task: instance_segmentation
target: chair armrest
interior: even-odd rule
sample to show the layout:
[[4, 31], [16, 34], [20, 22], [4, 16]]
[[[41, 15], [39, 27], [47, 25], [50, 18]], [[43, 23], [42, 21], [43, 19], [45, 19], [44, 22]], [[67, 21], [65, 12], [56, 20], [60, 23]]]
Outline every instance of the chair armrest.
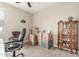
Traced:
[[10, 41], [12, 42], [7, 42], [5, 43], [6, 51], [9, 51], [9, 48], [11, 48], [17, 45], [19, 45], [18, 49], [20, 49], [23, 45], [23, 43], [19, 41]]
[[20, 42], [12, 42], [15, 43], [22, 45], [24, 43]]
[[5, 42], [5, 44], [8, 44], [16, 42], [21, 42], [18, 40], [15, 41]]
[[18, 38], [10, 37], [12, 38], [9, 38], [10, 41], [18, 40]]

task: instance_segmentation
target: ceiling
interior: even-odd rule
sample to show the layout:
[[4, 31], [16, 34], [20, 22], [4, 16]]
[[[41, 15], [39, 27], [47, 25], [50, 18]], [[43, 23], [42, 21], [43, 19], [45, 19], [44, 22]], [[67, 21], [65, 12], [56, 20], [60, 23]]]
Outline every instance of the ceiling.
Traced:
[[32, 14], [44, 9], [57, 3], [54, 2], [30, 2], [32, 6], [31, 9], [29, 6], [28, 8], [27, 2], [15, 3], [17, 2], [5, 2], [6, 4], [11, 5], [22, 10], [27, 12], [32, 13]]

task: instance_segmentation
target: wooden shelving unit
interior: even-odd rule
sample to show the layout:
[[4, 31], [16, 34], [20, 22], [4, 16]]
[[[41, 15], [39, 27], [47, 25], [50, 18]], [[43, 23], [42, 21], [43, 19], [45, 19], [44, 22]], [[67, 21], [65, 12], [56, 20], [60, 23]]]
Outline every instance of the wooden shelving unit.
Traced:
[[68, 20], [69, 21], [63, 21], [65, 22], [62, 21], [58, 22], [58, 48], [62, 49], [65, 48], [70, 49], [70, 50], [72, 54], [74, 50], [75, 50], [77, 54], [78, 46], [78, 21], [77, 20], [73, 20], [73, 17], [69, 17]]

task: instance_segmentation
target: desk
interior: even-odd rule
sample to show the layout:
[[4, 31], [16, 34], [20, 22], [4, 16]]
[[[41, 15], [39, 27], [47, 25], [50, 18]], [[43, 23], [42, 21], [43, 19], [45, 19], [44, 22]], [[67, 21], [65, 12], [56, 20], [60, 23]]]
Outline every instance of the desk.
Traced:
[[3, 39], [0, 39], [0, 57], [5, 57], [5, 49], [3, 41]]
[[20, 32], [18, 31], [13, 31], [12, 33], [14, 37], [14, 38], [18, 38], [20, 34]]

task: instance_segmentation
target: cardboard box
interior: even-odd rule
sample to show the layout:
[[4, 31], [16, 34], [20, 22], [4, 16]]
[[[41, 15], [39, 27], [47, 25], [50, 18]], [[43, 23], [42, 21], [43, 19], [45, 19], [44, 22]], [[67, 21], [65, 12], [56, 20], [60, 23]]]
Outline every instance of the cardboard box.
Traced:
[[30, 40], [33, 46], [38, 44], [37, 36], [33, 34], [30, 34]]
[[49, 33], [42, 33], [38, 34], [38, 43], [40, 47], [47, 48], [49, 49], [50, 48], [53, 46], [53, 35]]

